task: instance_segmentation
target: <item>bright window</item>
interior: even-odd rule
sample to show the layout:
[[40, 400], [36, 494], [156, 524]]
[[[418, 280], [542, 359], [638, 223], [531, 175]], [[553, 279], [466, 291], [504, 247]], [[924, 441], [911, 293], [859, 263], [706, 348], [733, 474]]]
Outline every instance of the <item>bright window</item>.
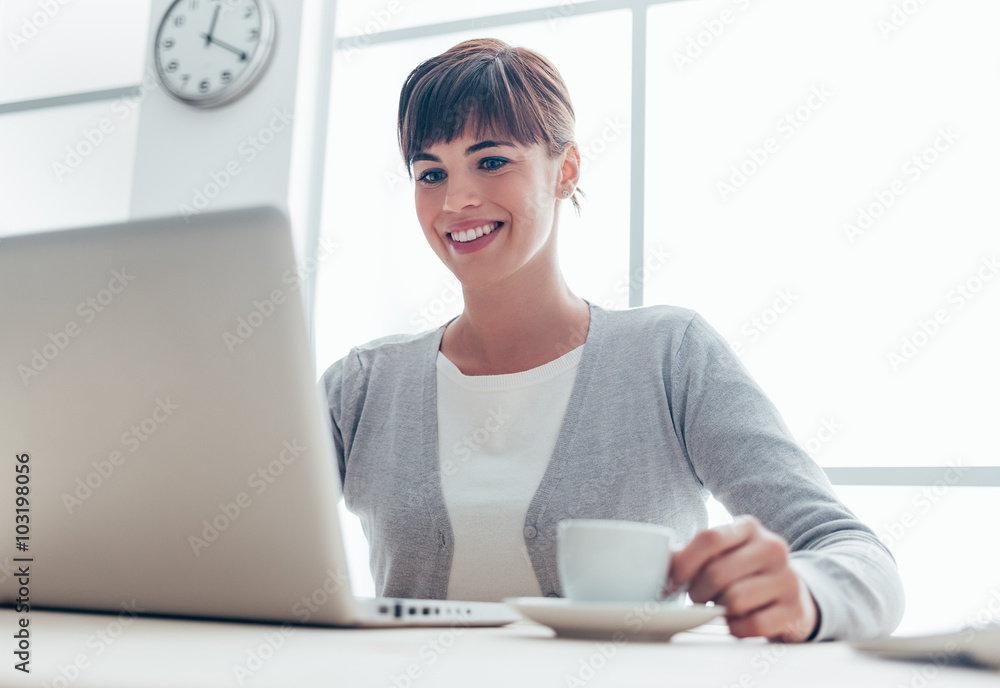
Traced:
[[993, 3], [977, 2], [979, 22], [968, 22], [969, 8], [928, 4], [886, 40], [877, 25], [891, 11], [863, 0], [854, 0], [823, 11], [808, 2], [728, 3], [733, 22], [722, 25], [717, 5], [670, 3], [650, 8], [648, 77], [646, 247], [668, 246], [673, 259], [646, 279], [645, 303], [671, 303], [697, 309], [726, 337], [781, 411], [793, 432], [823, 466], [944, 466], [949, 459], [970, 466], [996, 465], [996, 391], [1000, 386], [1000, 222], [994, 198], [1000, 177], [995, 158], [1000, 149], [1000, 95], [993, 86], [1000, 47], [990, 36], [987, 17], [1000, 18], [1000, 9]]
[[[125, 221], [128, 216], [139, 107], [127, 89], [138, 85], [142, 79], [150, 3], [103, 0], [40, 3], [35, 0], [5, 0], [0, 7], [0, 138], [0, 234]], [[52, 98], [65, 99], [60, 105], [45, 102]]]

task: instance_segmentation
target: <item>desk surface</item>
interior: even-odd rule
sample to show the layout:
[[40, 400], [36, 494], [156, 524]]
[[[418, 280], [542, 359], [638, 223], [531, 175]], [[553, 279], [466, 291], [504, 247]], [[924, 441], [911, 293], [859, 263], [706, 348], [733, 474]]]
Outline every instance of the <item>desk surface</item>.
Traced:
[[347, 629], [294, 628], [283, 634], [281, 626], [34, 611], [30, 614], [31, 676], [14, 670], [11, 649], [20, 614], [0, 609], [0, 634], [5, 640], [0, 680], [3, 685], [27, 685], [54, 688], [177, 686], [343, 686], [353, 688], [393, 688], [495, 686], [526, 688], [533, 686], [669, 686], [724, 688], [788, 687], [943, 686], [950, 688], [1000, 685], [996, 671], [884, 660], [864, 656], [842, 643], [795, 645], [770, 644], [760, 639], [737, 640], [726, 634], [726, 628], [709, 626], [676, 636], [670, 643], [608, 642], [556, 638], [549, 628], [525, 621], [499, 628]]

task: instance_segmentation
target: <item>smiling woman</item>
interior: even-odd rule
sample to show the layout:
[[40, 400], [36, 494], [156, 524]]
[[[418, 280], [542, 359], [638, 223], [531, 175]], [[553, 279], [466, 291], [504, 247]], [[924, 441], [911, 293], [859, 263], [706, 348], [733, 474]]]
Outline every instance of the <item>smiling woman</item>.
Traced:
[[425, 61], [410, 74], [401, 91], [398, 114], [400, 149], [412, 178], [416, 177], [415, 201], [418, 218], [432, 250], [462, 284], [466, 311], [445, 330], [441, 352], [466, 375], [504, 374], [529, 370], [553, 360], [552, 351], [568, 351], [566, 343], [587, 330], [590, 312], [584, 301], [570, 291], [558, 267], [556, 231], [560, 201], [569, 197], [578, 213], [580, 158], [574, 138], [575, 118], [569, 94], [557, 69], [540, 54], [493, 39], [464, 41], [439, 57]]
[[[490, 132], [526, 145], [544, 144], [551, 159], [558, 158], [574, 140], [575, 116], [569, 94], [556, 68], [540, 54], [520, 48], [512, 48], [498, 39], [480, 39], [461, 43], [437, 58], [426, 60], [410, 74], [401, 91], [399, 106], [399, 146], [404, 159], [411, 166], [417, 160], [428, 159], [423, 148], [438, 141], [450, 142], [471, 125], [471, 133], [477, 139]], [[570, 193], [575, 207], [579, 210], [579, 201]], [[483, 146], [465, 151], [469, 155]]]
[[[555, 555], [558, 522], [572, 518], [638, 521], [670, 526], [687, 545], [671, 557], [670, 584], [688, 590], [693, 601], [723, 604], [731, 633], [792, 641], [874, 636], [892, 631], [903, 613], [902, 587], [890, 551], [836, 497], [824, 473], [794, 439], [775, 408], [722, 337], [693, 310], [663, 305], [613, 311], [574, 295], [562, 277], [555, 247], [560, 200], [575, 197], [581, 170], [570, 97], [556, 68], [538, 53], [489, 38], [463, 42], [414, 68], [404, 83], [398, 109], [399, 147], [414, 182], [416, 212], [428, 246], [461, 283], [464, 303], [460, 316], [421, 334], [390, 335], [356, 347], [326, 370], [321, 382], [328, 404], [346, 507], [360, 517], [372, 549], [371, 562], [378, 596], [498, 601], [508, 597], [563, 595]], [[706, 499], [711, 493], [738, 519], [733, 524], [707, 530]]]

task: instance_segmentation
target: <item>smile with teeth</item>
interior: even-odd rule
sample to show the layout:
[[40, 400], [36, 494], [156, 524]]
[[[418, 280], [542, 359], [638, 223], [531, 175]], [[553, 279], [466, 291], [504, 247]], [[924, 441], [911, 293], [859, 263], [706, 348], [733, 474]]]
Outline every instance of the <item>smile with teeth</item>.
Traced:
[[448, 235], [455, 241], [462, 242], [462, 243], [471, 241], [484, 235], [489, 234], [500, 227], [504, 223], [497, 221], [491, 224], [488, 224], [462, 231], [451, 233]]

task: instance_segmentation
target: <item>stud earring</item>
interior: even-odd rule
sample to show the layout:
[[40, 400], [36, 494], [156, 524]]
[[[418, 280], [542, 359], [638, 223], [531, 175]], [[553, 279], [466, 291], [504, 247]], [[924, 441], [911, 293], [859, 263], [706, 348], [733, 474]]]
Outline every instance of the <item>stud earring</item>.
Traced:
[[562, 194], [564, 197], [568, 197], [570, 194], [571, 193], [567, 190], [563, 190], [562, 193]]

